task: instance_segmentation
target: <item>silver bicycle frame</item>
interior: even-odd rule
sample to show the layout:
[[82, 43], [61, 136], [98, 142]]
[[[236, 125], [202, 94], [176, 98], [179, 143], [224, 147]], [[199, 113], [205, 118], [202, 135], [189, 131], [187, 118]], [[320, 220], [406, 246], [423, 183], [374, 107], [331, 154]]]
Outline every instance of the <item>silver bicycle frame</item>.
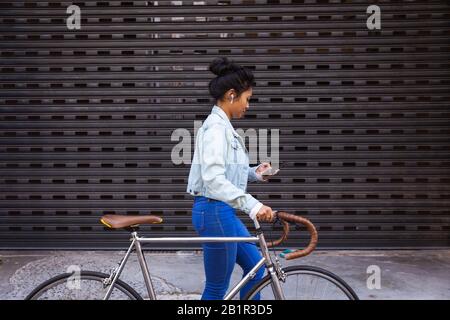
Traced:
[[[227, 242], [259, 242], [263, 257], [246, 276], [241, 279], [230, 291], [224, 298], [224, 300], [231, 300], [240, 290], [245, 284], [253, 278], [261, 267], [265, 265], [272, 280], [272, 290], [276, 300], [284, 300], [285, 298], [276, 269], [270, 256], [266, 241], [262, 232], [258, 232], [257, 237], [173, 237], [153, 238], [139, 237], [137, 232], [132, 232], [131, 244], [126, 253], [119, 266], [113, 273], [113, 278], [105, 295], [104, 300], [109, 299], [115, 283], [120, 276], [129, 257], [133, 249], [135, 248], [150, 300], [156, 300], [156, 296], [149, 271], [141, 245], [143, 243], [177, 243], [184, 242], [194, 243]], [[260, 226], [258, 221], [254, 220], [256, 230], [260, 230]]]

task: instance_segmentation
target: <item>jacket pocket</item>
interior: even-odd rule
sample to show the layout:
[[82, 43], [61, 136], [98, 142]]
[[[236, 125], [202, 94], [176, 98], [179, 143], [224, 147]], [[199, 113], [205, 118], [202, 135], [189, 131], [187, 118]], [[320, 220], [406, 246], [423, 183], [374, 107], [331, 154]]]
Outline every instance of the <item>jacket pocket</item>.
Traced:
[[242, 152], [240, 143], [238, 139], [239, 138], [233, 137], [231, 141], [232, 155], [232, 163], [237, 164], [239, 161], [241, 151]]
[[231, 147], [236, 150], [238, 150], [240, 147], [240, 143], [238, 139], [239, 138], [233, 137], [231, 141]]

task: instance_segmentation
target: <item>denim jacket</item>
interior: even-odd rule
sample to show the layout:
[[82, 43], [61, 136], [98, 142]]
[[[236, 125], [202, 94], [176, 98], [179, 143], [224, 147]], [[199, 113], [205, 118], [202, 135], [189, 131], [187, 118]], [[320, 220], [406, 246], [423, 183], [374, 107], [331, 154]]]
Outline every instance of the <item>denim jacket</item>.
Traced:
[[263, 205], [258, 200], [248, 193], [246, 194], [247, 182], [253, 182], [261, 180], [256, 173], [257, 166], [249, 167], [249, 159], [248, 152], [243, 139], [234, 129], [225, 112], [219, 106], [214, 105], [210, 114], [198, 130], [196, 137], [194, 153], [189, 175], [186, 192], [194, 196], [203, 196], [222, 201], [228, 204], [233, 208], [241, 210], [247, 214], [252, 213], [251, 217], [254, 219], [252, 209], [260, 208]]

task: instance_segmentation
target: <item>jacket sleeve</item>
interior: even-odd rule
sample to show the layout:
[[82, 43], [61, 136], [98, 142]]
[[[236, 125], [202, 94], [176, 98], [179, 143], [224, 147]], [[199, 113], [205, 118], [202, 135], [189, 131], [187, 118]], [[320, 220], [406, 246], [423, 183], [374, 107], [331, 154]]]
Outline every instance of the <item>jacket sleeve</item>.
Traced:
[[256, 173], [256, 170], [260, 165], [256, 166], [252, 166], [254, 167], [249, 166], [248, 173], [248, 182], [253, 182], [262, 181], [261, 177]]
[[238, 209], [250, 215], [251, 210], [260, 203], [257, 199], [252, 196], [241, 189], [233, 185], [225, 176], [225, 161], [227, 153], [226, 128], [220, 124], [216, 124], [206, 129], [203, 133], [203, 140], [200, 146], [201, 176], [205, 187], [210, 195], [215, 199], [225, 202], [235, 209]]

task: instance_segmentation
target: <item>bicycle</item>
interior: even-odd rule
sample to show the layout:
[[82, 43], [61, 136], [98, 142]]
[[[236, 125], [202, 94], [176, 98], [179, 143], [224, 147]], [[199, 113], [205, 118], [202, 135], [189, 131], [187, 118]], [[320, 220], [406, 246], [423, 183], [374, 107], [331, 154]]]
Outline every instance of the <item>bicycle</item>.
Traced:
[[310, 235], [310, 240], [306, 248], [297, 250], [286, 250], [279, 255], [287, 260], [303, 257], [311, 253], [316, 247], [318, 236], [315, 227], [308, 219], [281, 211], [275, 211], [275, 221], [282, 224], [283, 231], [281, 237], [274, 241], [267, 242], [259, 222], [255, 219], [256, 236], [248, 237], [177, 237], [147, 238], [139, 236], [136, 229], [140, 224], [149, 224], [162, 223], [162, 218], [152, 215], [143, 216], [113, 215], [105, 215], [99, 220], [107, 227], [113, 229], [124, 228], [131, 232], [130, 246], [116, 268], [109, 274], [92, 271], [82, 271], [75, 276], [74, 272], [57, 275], [36, 287], [25, 299], [29, 300], [42, 299], [97, 299], [143, 299], [138, 292], [119, 278], [131, 253], [135, 250], [139, 261], [149, 299], [153, 300], [157, 299], [148, 267], [142, 248], [143, 243], [171, 243], [188, 242], [193, 243], [216, 242], [259, 242], [262, 258], [249, 273], [238, 282], [225, 296], [224, 300], [232, 300], [242, 287], [256, 275], [256, 271], [265, 265], [267, 273], [247, 294], [243, 299], [250, 300], [259, 292], [262, 300], [271, 299], [288, 299], [293, 300], [306, 298], [317, 299], [341, 299], [358, 300], [358, 296], [346, 282], [331, 272], [324, 269], [312, 266], [300, 265], [283, 268], [277, 256], [272, 257], [268, 248], [277, 246], [287, 239], [289, 232], [289, 223], [305, 225]]

